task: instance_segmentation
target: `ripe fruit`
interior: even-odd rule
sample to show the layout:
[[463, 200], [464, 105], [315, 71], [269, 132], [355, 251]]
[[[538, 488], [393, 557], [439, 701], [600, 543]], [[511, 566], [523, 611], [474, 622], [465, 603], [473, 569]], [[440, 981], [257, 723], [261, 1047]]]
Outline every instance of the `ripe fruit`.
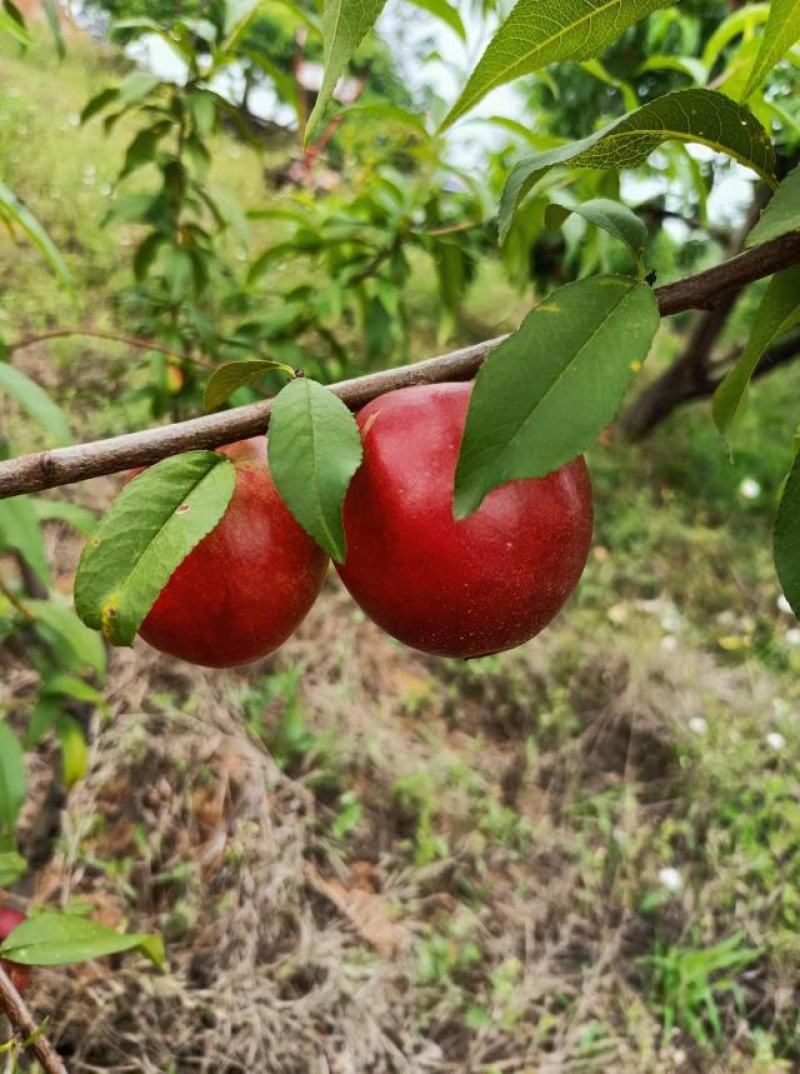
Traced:
[[261, 437], [219, 449], [231, 459], [237, 472], [234, 492], [224, 517], [177, 568], [142, 624], [140, 635], [155, 648], [188, 661], [211, 667], [228, 667], [260, 659], [277, 648], [294, 631], [310, 609], [322, 586], [328, 563], [326, 555], [300, 527], [279, 496], [268, 469], [265, 438]]
[[[28, 988], [30, 981], [30, 968], [7, 960], [0, 960], [0, 965], [9, 977], [17, 991], [22, 993]], [[15, 929], [27, 919], [25, 914], [10, 908], [0, 908], [0, 944], [4, 941]]]
[[534, 636], [553, 618], [577, 584], [587, 559], [592, 529], [591, 482], [582, 456], [544, 478], [514, 481], [493, 490], [474, 514], [460, 522], [453, 519], [454, 476], [472, 385], [456, 383], [406, 388], [380, 397], [363, 408], [358, 416], [364, 447], [364, 462], [351, 483], [345, 502], [344, 517], [348, 549], [346, 563], [337, 568], [350, 593], [369, 616], [387, 632], [414, 648], [449, 657], [473, 657], [511, 648]]

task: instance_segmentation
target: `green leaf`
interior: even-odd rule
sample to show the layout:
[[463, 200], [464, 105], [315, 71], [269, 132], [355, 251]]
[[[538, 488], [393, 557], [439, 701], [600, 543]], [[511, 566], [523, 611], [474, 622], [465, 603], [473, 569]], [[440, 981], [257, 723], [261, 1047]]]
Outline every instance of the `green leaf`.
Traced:
[[524, 158], [511, 172], [502, 195], [499, 217], [501, 243], [506, 238], [520, 201], [546, 171], [555, 165], [568, 164], [573, 168], [617, 169], [634, 167], [644, 162], [653, 150], [666, 141], [675, 140], [686, 143], [699, 143], [732, 157], [755, 171], [774, 186], [775, 153], [766, 132], [747, 108], [712, 90], [693, 88], [669, 93], [614, 121], [588, 137], [561, 147]]
[[191, 114], [195, 132], [199, 139], [206, 139], [213, 131], [216, 119], [216, 106], [214, 96], [200, 89], [195, 89], [188, 95], [187, 102]]
[[756, 224], [747, 237], [746, 246], [749, 247], [767, 242], [789, 232], [800, 230], [800, 165], [784, 178]]
[[135, 193], [115, 200], [101, 221], [101, 227], [113, 222], [138, 223], [145, 223], [154, 221], [154, 215], [164, 200], [159, 196], [149, 193]]
[[38, 746], [46, 734], [54, 727], [62, 708], [62, 702], [53, 697], [40, 696], [29, 718], [25, 736], [25, 747], [30, 750]]
[[0, 219], [4, 218], [14, 225], [18, 226], [46, 260], [56, 275], [64, 285], [73, 290], [75, 286], [74, 277], [67, 267], [55, 245], [39, 221], [4, 183], [0, 182]]
[[20, 554], [31, 569], [45, 586], [49, 587], [51, 579], [45, 548], [34, 506], [35, 502], [29, 496], [22, 495], [0, 500], [0, 551], [12, 550]]
[[114, 86], [104, 88], [91, 98], [84, 107], [80, 116], [80, 123], [83, 125], [117, 99], [119, 95], [119, 88]]
[[170, 302], [175, 306], [183, 301], [190, 292], [194, 284], [194, 263], [188, 249], [172, 245], [165, 248], [161, 261], [164, 276], [167, 283]]
[[18, 738], [6, 721], [0, 718], [0, 832], [14, 833], [18, 816], [26, 797], [27, 782], [24, 753]]
[[475, 510], [492, 488], [514, 479], [539, 477], [559, 468], [585, 450], [615, 415], [623, 397], [646, 357], [659, 323], [657, 303], [649, 286], [624, 276], [598, 276], [564, 286], [551, 294], [525, 318], [520, 328], [497, 348], [484, 364], [476, 378], [456, 472], [455, 516], [462, 519]]
[[711, 73], [719, 59], [734, 39], [741, 36], [748, 38], [757, 26], [768, 18], [769, 10], [769, 2], [747, 3], [731, 12], [717, 27], [704, 44], [702, 56], [702, 61], [707, 71]]
[[258, 12], [261, 5], [260, 0], [225, 0], [225, 24], [224, 28], [226, 36], [221, 47], [221, 52], [228, 52], [246, 30]]
[[634, 212], [621, 203], [606, 198], [596, 198], [570, 208], [557, 203], [548, 204], [545, 214], [546, 227], [553, 229], [560, 228], [569, 215], [576, 214], [605, 230], [625, 244], [635, 261], [640, 265], [647, 239], [647, 228]]
[[45, 912], [29, 918], [15, 929], [0, 946], [0, 956], [23, 965], [62, 965], [85, 961], [137, 949], [161, 969], [166, 961], [162, 939], [158, 936], [147, 934], [121, 934], [86, 918], [50, 912]]
[[796, 266], [775, 275], [770, 282], [755, 315], [750, 337], [742, 354], [715, 391], [712, 403], [712, 412], [717, 427], [724, 436], [728, 436], [745, 405], [748, 386], [755, 370], [766, 349], [778, 338], [800, 322], [800, 266]]
[[120, 180], [126, 177], [139, 168], [153, 161], [156, 156], [160, 139], [171, 130], [171, 121], [161, 121], [149, 127], [140, 130], [128, 145], [123, 165], [119, 175]]
[[65, 697], [94, 705], [101, 705], [104, 701], [104, 694], [95, 687], [81, 679], [69, 674], [57, 674], [48, 678], [43, 685], [41, 694], [51, 697]]
[[86, 534], [90, 533], [97, 524], [98, 516], [90, 509], [65, 501], [39, 498], [35, 498], [32, 503], [35, 516], [40, 521], [63, 521], [81, 533]]
[[772, 0], [768, 20], [763, 32], [760, 49], [743, 94], [745, 99], [755, 91], [795, 42], [800, 40], [800, 0]]
[[350, 480], [360, 464], [362, 456], [361, 440], [355, 420], [344, 404], [329, 390], [313, 380], [299, 378], [285, 386], [275, 399], [272, 407], [268, 443], [270, 469], [280, 494], [299, 523], [336, 561], [343, 562], [346, 554], [346, 544], [342, 519], [342, 505]]
[[594, 59], [582, 62], [581, 67], [589, 74], [620, 92], [626, 111], [631, 111], [637, 108], [639, 103], [634, 89], [629, 83], [612, 75], [599, 60]]
[[52, 599], [48, 601], [40, 600], [26, 600], [26, 608], [34, 615], [36, 630], [52, 648], [64, 665], [78, 668], [87, 666], [102, 676], [105, 672], [106, 654], [102, 639], [83, 624], [71, 608], [58, 604]]
[[640, 75], [649, 71], [670, 70], [683, 74], [699, 86], [704, 86], [708, 78], [708, 71], [701, 59], [689, 56], [677, 56], [665, 54], [650, 55], [635, 72]]
[[13, 851], [0, 852], [0, 888], [5, 888], [9, 887], [24, 875], [27, 871], [27, 863], [19, 854]]
[[304, 138], [306, 145], [312, 140], [319, 126], [338, 79], [360, 43], [374, 24], [384, 5], [385, 0], [325, 0], [323, 13], [324, 71], [323, 82], [307, 124]]
[[410, 0], [413, 4], [443, 22], [453, 30], [462, 41], [466, 43], [467, 38], [465, 28], [458, 10], [445, 0]]
[[124, 79], [119, 88], [119, 104], [126, 107], [136, 104], [145, 98], [161, 81], [157, 76], [145, 71], [139, 70], [133, 72]]
[[123, 490], [84, 548], [75, 581], [75, 605], [81, 619], [90, 627], [100, 630], [113, 645], [131, 645], [140, 625], [176, 568], [198, 543], [216, 526], [228, 507], [235, 485], [235, 471], [227, 457], [212, 451], [194, 451], [166, 459], [145, 470]]
[[51, 35], [58, 57], [62, 60], [66, 55], [66, 49], [61, 27], [60, 19], [55, 0], [43, 0], [43, 6]]
[[56, 731], [60, 744], [62, 756], [62, 774], [64, 783], [67, 788], [71, 788], [85, 776], [88, 768], [88, 747], [82, 727], [72, 716], [62, 715], [56, 721]]
[[784, 485], [776, 517], [773, 538], [774, 559], [780, 584], [786, 597], [796, 616], [800, 619], [800, 454], [795, 459]]
[[43, 389], [18, 368], [0, 360], [0, 390], [7, 392], [25, 409], [29, 416], [49, 432], [48, 442], [57, 445], [64, 445], [72, 442], [72, 432], [65, 414]]
[[132, 30], [138, 32], [136, 36], [146, 33], [153, 33], [161, 37], [164, 42], [177, 54], [191, 64], [196, 59], [190, 36], [185, 31], [181, 32], [180, 23], [176, 23], [174, 27], [167, 29], [160, 23], [154, 19], [146, 17], [133, 17], [114, 21], [110, 27], [112, 35], [116, 32]]
[[215, 370], [206, 387], [204, 395], [204, 410], [212, 411], [224, 403], [237, 388], [252, 384], [269, 372], [277, 370], [293, 373], [287, 366], [271, 360], [251, 359], [224, 363]]
[[32, 44], [32, 39], [23, 24], [11, 15], [8, 11], [0, 9], [0, 31], [6, 32], [18, 42], [21, 46], [26, 47]]
[[667, 6], [665, 0], [562, 0], [558, 4], [544, 3], [540, 0], [519, 0], [489, 44], [461, 94], [445, 119], [441, 129], [445, 129], [474, 106], [491, 90], [523, 75], [531, 73], [556, 62], [567, 60], [588, 60], [599, 55], [630, 26], [658, 8]]

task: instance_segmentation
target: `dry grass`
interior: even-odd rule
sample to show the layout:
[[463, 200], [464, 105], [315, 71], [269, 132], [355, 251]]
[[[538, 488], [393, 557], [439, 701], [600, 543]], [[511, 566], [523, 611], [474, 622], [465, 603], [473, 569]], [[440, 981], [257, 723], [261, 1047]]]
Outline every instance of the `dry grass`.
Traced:
[[[242, 672], [204, 673], [162, 658], [142, 645], [113, 655], [109, 680], [110, 716], [93, 726], [90, 775], [67, 796], [56, 855], [38, 872], [32, 902], [83, 907], [110, 925], [165, 933], [171, 968], [162, 976], [133, 959], [38, 974], [36, 1008], [54, 1012], [53, 1032], [73, 1072], [348, 1074], [391, 1072], [526, 1072], [710, 1070], [710, 1060], [680, 1035], [664, 1044], [659, 1023], [646, 1005], [640, 958], [652, 950], [656, 931], [678, 942], [695, 919], [696, 897], [688, 890], [657, 919], [639, 913], [641, 893], [658, 887], [657, 868], [670, 845], [662, 824], [686, 813], [687, 777], [679, 762], [688, 721], [712, 694], [735, 720], [763, 705], [772, 687], [767, 677], [719, 667], [709, 655], [668, 652], [647, 630], [591, 642], [578, 615], [514, 655], [461, 666], [415, 656], [379, 634], [332, 584], [298, 635], [272, 663]], [[282, 668], [303, 667], [298, 696], [315, 743], [280, 770], [261, 739], [242, 724], [248, 697]], [[335, 771], [358, 796], [364, 813], [345, 839], [330, 834], [340, 792], [319, 776]], [[735, 1045], [736, 1011], [725, 1006], [730, 1038], [724, 1069], [756, 1070]], [[25, 675], [16, 668], [6, 676], [3, 693], [25, 696]], [[267, 726], [279, 724], [286, 698], [263, 703]], [[43, 789], [52, 758], [47, 749], [33, 761]], [[420, 857], [421, 838], [439, 839], [432, 855]], [[37, 807], [30, 805], [27, 832], [34, 831]]]

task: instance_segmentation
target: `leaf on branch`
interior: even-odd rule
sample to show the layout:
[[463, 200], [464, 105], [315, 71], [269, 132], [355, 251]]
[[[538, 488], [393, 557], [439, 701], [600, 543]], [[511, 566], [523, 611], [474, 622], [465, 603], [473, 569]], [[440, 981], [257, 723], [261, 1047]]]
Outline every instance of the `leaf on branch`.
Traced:
[[325, 110], [330, 100], [338, 80], [358, 46], [374, 24], [384, 5], [386, 0], [325, 0], [323, 14], [324, 70], [323, 82], [307, 124], [304, 139], [306, 144], [312, 141], [319, 127]]
[[103, 676], [106, 665], [106, 652], [101, 638], [83, 624], [71, 608], [57, 604], [53, 598], [49, 600], [27, 600], [25, 606], [34, 617], [34, 627], [41, 638], [51, 646], [54, 655], [62, 665], [73, 670], [85, 666]]
[[75, 280], [52, 240], [42, 225], [30, 210], [20, 201], [9, 187], [0, 181], [0, 220], [5, 220], [13, 226], [17, 226], [40, 252], [62, 283], [72, 291], [75, 287]]
[[745, 246], [749, 247], [770, 241], [792, 231], [800, 230], [800, 165], [785, 177], [762, 213], [760, 218], [747, 237]]
[[51, 580], [49, 567], [44, 544], [35, 509], [35, 500], [25, 494], [0, 501], [0, 552], [15, 551], [21, 556], [43, 584], [49, 588]]
[[559, 3], [543, 3], [539, 0], [519, 0], [489, 44], [461, 94], [445, 119], [441, 129], [445, 129], [473, 107], [490, 91], [525, 74], [529, 74], [553, 63], [566, 60], [588, 60], [599, 55], [630, 26], [658, 8], [668, 6], [665, 0], [563, 0]]
[[728, 438], [746, 403], [747, 390], [754, 372], [761, 358], [769, 346], [778, 338], [800, 323], [800, 266], [796, 266], [775, 275], [771, 280], [755, 315], [750, 337], [742, 354], [717, 388], [712, 401], [712, 411], [715, 422], [722, 435]]
[[800, 454], [795, 459], [784, 485], [776, 517], [773, 536], [774, 559], [779, 580], [785, 596], [796, 616], [800, 617]]
[[66, 48], [62, 32], [60, 18], [56, 0], [43, 0], [43, 7], [50, 32], [57, 54], [60, 59], [64, 59], [66, 55]]
[[276, 397], [272, 407], [268, 443], [270, 469], [280, 494], [299, 523], [324, 550], [338, 562], [344, 561], [347, 552], [341, 510], [348, 486], [362, 459], [362, 444], [355, 419], [345, 405], [328, 389], [313, 380], [299, 378], [287, 384]]
[[766, 131], [747, 108], [712, 90], [693, 88], [669, 93], [616, 120], [584, 139], [524, 158], [512, 170], [502, 195], [499, 216], [500, 240], [505, 240], [520, 202], [547, 170], [555, 165], [568, 164], [573, 168], [617, 169], [634, 167], [644, 162], [653, 150], [667, 140], [703, 144], [720, 153], [724, 153], [751, 168], [774, 186], [775, 153]]
[[72, 431], [64, 413], [42, 388], [18, 368], [0, 360], [0, 391], [4, 391], [13, 397], [33, 419], [49, 433], [48, 442], [60, 446], [73, 442]]
[[744, 100], [755, 91], [795, 42], [800, 40], [800, 0], [771, 0], [768, 20], [763, 32], [760, 48], [743, 94]]
[[279, 370], [289, 372], [288, 367], [276, 361], [261, 359], [248, 359], [227, 362], [217, 368], [209, 380], [204, 393], [204, 408], [206, 412], [212, 411], [223, 404], [240, 387], [249, 386], [261, 378], [267, 373]]
[[648, 57], [639, 67], [636, 73], [640, 75], [649, 71], [671, 70], [684, 75], [699, 86], [703, 86], [708, 81], [708, 71], [703, 61], [695, 57], [687, 56], [678, 56], [666, 54], [656, 54]]
[[260, 0], [225, 0], [224, 9], [224, 29], [225, 37], [221, 45], [220, 51], [224, 54], [230, 52], [255, 18], [262, 4]]
[[55, 520], [63, 522], [85, 535], [90, 533], [96, 525], [98, 520], [97, 515], [92, 510], [67, 501], [35, 498], [32, 502], [34, 514], [38, 521], [50, 521]]
[[88, 748], [86, 738], [80, 723], [72, 716], [61, 714], [56, 719], [55, 726], [60, 745], [62, 757], [62, 778], [65, 786], [70, 789], [85, 776], [88, 768]]
[[80, 115], [80, 122], [82, 126], [117, 99], [119, 95], [119, 88], [114, 86], [104, 88], [91, 98], [84, 107]]
[[0, 852], [0, 888], [8, 888], [19, 879], [27, 873], [27, 863], [19, 854], [13, 851]]
[[460, 15], [457, 9], [445, 0], [410, 0], [414, 5], [432, 15], [450, 27], [465, 44], [467, 40], [466, 30]]
[[0, 718], [0, 834], [14, 834], [18, 815], [26, 798], [27, 780], [24, 753], [18, 738], [7, 722]]
[[584, 451], [615, 416], [624, 395], [647, 356], [660, 319], [652, 289], [630, 277], [598, 276], [564, 286], [551, 294], [525, 318], [520, 328], [500, 345], [484, 363], [475, 381], [456, 472], [455, 516], [462, 519], [476, 510], [491, 489], [515, 479], [540, 477], [565, 464]]
[[0, 30], [7, 33], [25, 48], [32, 44], [32, 40], [21, 18], [15, 18], [13, 14], [7, 10], [0, 8]]
[[643, 253], [647, 240], [647, 228], [635, 213], [622, 203], [604, 198], [596, 198], [572, 207], [567, 207], [557, 203], [550, 203], [545, 210], [545, 222], [547, 227], [554, 230], [559, 229], [571, 214], [577, 214], [604, 230], [625, 244], [637, 264], [641, 266]]
[[137, 949], [160, 969], [166, 964], [163, 942], [159, 936], [151, 934], [121, 934], [86, 918], [64, 914], [45, 912], [29, 918], [15, 929], [0, 946], [0, 956], [24, 965], [55, 966], [85, 961]]
[[108, 642], [115, 645], [131, 645], [139, 627], [171, 575], [193, 548], [215, 527], [224, 514], [234, 490], [235, 472], [229, 459], [214, 451], [194, 451], [163, 460], [146, 470], [126, 486], [83, 549], [75, 584], [75, 606], [82, 621], [94, 629], [101, 629]]

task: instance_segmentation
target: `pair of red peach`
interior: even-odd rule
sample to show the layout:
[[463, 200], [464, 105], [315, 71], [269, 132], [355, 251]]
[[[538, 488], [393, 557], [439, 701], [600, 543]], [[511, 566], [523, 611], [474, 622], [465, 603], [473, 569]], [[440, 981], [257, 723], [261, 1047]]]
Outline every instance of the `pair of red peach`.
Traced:
[[[407, 388], [381, 396], [365, 406], [357, 416], [365, 454], [343, 504], [348, 557], [336, 569], [356, 602], [386, 632], [418, 650], [451, 657], [473, 657], [511, 648], [534, 636], [553, 618], [577, 584], [586, 561], [593, 527], [590, 478], [582, 456], [546, 477], [513, 481], [491, 491], [477, 511], [459, 522], [453, 518], [454, 476], [472, 385], [453, 383]], [[327, 568], [327, 556], [296, 522], [278, 494], [267, 465], [265, 437], [221, 448], [237, 470], [233, 495], [223, 519], [177, 568], [142, 624], [141, 635], [155, 648], [200, 665], [227, 667], [256, 660], [275, 650], [297, 627], [318, 596]]]

